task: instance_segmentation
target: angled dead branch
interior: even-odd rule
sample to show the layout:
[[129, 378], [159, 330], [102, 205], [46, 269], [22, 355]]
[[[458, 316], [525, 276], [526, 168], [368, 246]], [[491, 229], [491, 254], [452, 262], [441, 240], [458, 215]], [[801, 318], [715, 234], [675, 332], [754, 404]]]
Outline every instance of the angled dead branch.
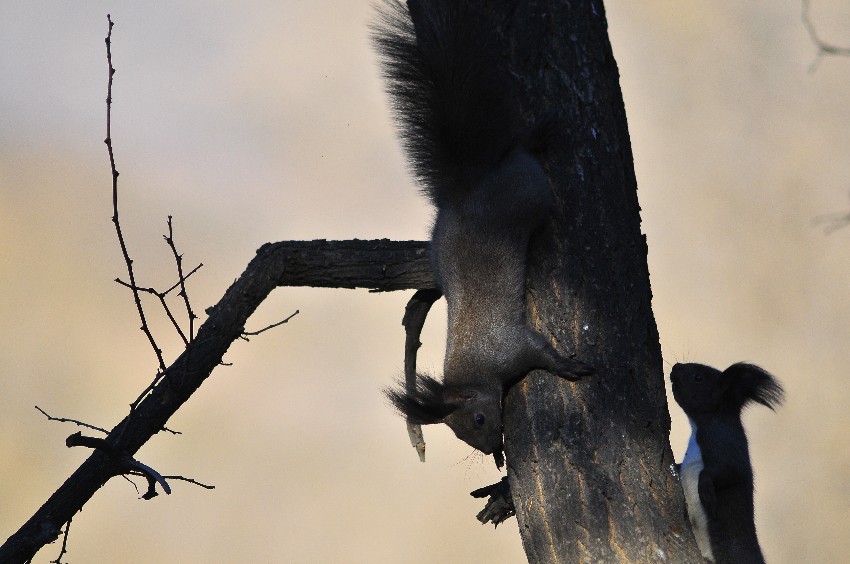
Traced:
[[164, 371], [161, 379], [133, 410], [99, 442], [90, 456], [22, 527], [0, 547], [0, 562], [22, 562], [32, 558], [39, 549], [59, 536], [62, 528], [108, 480], [127, 470], [105, 451], [103, 445], [132, 457], [149, 439], [163, 428], [168, 420], [193, 394], [219, 364], [232, 343], [242, 335], [247, 319], [277, 286], [360, 287], [380, 291], [435, 287], [430, 268], [428, 243], [417, 241], [322, 241], [272, 243], [262, 246], [242, 274], [230, 287], [218, 303], [207, 310], [208, 318], [200, 327], [196, 337], [181, 355]]
[[[408, 393], [412, 393], [416, 390], [417, 384], [416, 362], [418, 350], [421, 346], [420, 337], [423, 326], [428, 313], [434, 302], [443, 295], [439, 290], [432, 288], [418, 290], [411, 298], [406, 306], [405, 312], [402, 322], [406, 332], [404, 367], [405, 387]], [[408, 434], [412, 445], [416, 450], [421, 462], [425, 462], [425, 452], [426, 446], [421, 426], [408, 420], [407, 425]]]

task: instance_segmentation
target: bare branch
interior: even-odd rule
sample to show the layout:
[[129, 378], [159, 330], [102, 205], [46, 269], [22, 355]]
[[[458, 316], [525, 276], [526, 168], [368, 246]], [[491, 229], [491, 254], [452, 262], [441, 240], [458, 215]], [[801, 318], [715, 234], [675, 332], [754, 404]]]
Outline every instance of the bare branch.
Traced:
[[[183, 481], [200, 487], [206, 489], [211, 490], [215, 489], [215, 486], [202, 483], [194, 479], [176, 475], [161, 476], [150, 468], [150, 472], [137, 471], [133, 471], [120, 475], [126, 480], [135, 488], [137, 495], [140, 495], [140, 499], [149, 500], [158, 495], [155, 489], [155, 484], [158, 483], [156, 479], [152, 479], [151, 472], [163, 480], [164, 485], [166, 480], [174, 480]], [[148, 484], [148, 490], [142, 496], [138, 486], [129, 476], [135, 476], [144, 477]], [[170, 488], [165, 492], [170, 494]]]
[[116, 457], [120, 456], [120, 450], [113, 445], [109, 443], [107, 439], [86, 436], [79, 432], [74, 433], [66, 438], [66, 446], [69, 448], [80, 446], [95, 449], [100, 449], [107, 453], [111, 456]]
[[140, 403], [156, 386], [164, 375], [164, 371], [157, 371], [154, 378], [151, 382], [137, 397], [130, 405], [130, 409], [131, 413], [137, 408]]
[[[167, 220], [168, 234], [162, 236], [172, 252], [177, 267], [178, 281], [164, 291], [159, 291], [152, 287], [135, 286], [118, 278], [114, 280], [121, 285], [136, 291], [151, 294], [158, 299], [167, 317], [185, 345], [189, 344], [194, 337], [194, 321], [199, 318], [192, 310], [185, 284], [186, 280], [202, 267], [202, 262], [188, 273], [184, 275], [182, 266], [183, 258], [178, 252], [173, 237], [173, 217], [169, 215]], [[180, 289], [178, 295], [182, 297], [187, 312], [189, 328], [187, 337], [172, 312], [166, 300], [167, 295], [179, 287]]]
[[66, 422], [73, 423], [79, 426], [99, 431], [105, 434], [109, 433], [107, 430], [78, 420], [65, 418], [54, 417], [50, 415], [38, 406], [36, 404], [35, 408], [44, 415], [46, 416], [49, 421]]
[[[432, 288], [418, 290], [411, 298], [406, 306], [402, 322], [406, 332], [404, 365], [405, 381], [405, 386], [408, 393], [415, 392], [417, 385], [416, 363], [418, 350], [421, 346], [420, 337], [423, 326], [428, 313], [433, 303], [443, 295], [440, 291]], [[421, 426], [408, 420], [407, 429], [411, 444], [416, 450], [421, 462], [425, 462], [425, 453], [426, 445]]]
[[61, 559], [67, 552], [67, 545], [68, 537], [72, 519], [69, 519], [65, 526], [63, 534], [63, 539], [61, 549], [59, 554], [56, 559], [50, 561], [50, 564], [62, 564]]
[[367, 288], [374, 292], [414, 289], [436, 289], [431, 268], [428, 241], [357, 240], [345, 241], [316, 240], [312, 241], [286, 241], [266, 244], [258, 250], [258, 256], [267, 253], [280, 254], [286, 261], [274, 282], [279, 286], [335, 288]]
[[[184, 282], [196, 272], [205, 265], [202, 264], [204, 263], [200, 263], [181, 279]], [[167, 295], [176, 288], [181, 285], [181, 281], [179, 281], [161, 293], [164, 295]], [[197, 315], [195, 315], [194, 319], [198, 319]]]
[[148, 482], [148, 489], [141, 499], [149, 500], [158, 495], [155, 486], [158, 482], [167, 495], [171, 495], [171, 489], [164, 477], [152, 468], [136, 460], [131, 458], [128, 462], [132, 467], [136, 468], [136, 473], [145, 477]]
[[[187, 312], [189, 324], [189, 335], [188, 342], [192, 342], [194, 335], [194, 320], [198, 318], [192, 310], [187, 292], [185, 286], [185, 281], [188, 276], [183, 276], [182, 259], [182, 255], [178, 253], [173, 240], [173, 235], [172, 216], [169, 215], [167, 220], [168, 226], [168, 235], [164, 238], [172, 251], [177, 266], [178, 276], [178, 283], [180, 287], [180, 291], [178, 295], [183, 298]], [[201, 265], [188, 274], [190, 275], [196, 271]], [[170, 288], [166, 293], [171, 290]]]
[[157, 357], [160, 372], [164, 371], [166, 367], [161, 350], [158, 346], [148, 326], [141, 301], [133, 267], [133, 262], [129, 255], [127, 247], [120, 224], [118, 208], [118, 177], [111, 136], [111, 115], [113, 78], [116, 71], [112, 63], [111, 43], [112, 29], [114, 25], [111, 15], [107, 15], [108, 23], [108, 33], [105, 39], [108, 68], [108, 77], [106, 107], [106, 137], [105, 142], [108, 152], [112, 177], [113, 222], [126, 266], [128, 271], [129, 285], [133, 293], [135, 303], [141, 322], [141, 329], [146, 336]]
[[111, 444], [119, 451], [131, 456], [155, 434], [161, 431], [170, 417], [184, 404], [221, 362], [232, 342], [239, 338], [249, 317], [276, 286], [359, 287], [382, 291], [435, 287], [430, 268], [429, 242], [411, 241], [402, 242], [385, 240], [356, 241], [293, 241], [265, 244], [216, 305], [207, 309], [208, 318], [199, 328], [196, 338], [149, 389], [134, 409], [96, 445], [93, 453], [50, 497], [32, 517], [0, 547], [0, 562], [26, 562], [44, 545], [58, 538], [65, 523], [111, 478], [122, 473], [121, 468], [101, 446]]
[[248, 341], [247, 336], [255, 336], [286, 323], [295, 316], [299, 314], [301, 310], [297, 310], [286, 318], [279, 322], [275, 323], [256, 331], [250, 332], [244, 331], [240, 336], [241, 339]]
[[148, 481], [148, 490], [141, 499], [149, 500], [156, 496], [155, 486], [158, 482], [165, 492], [170, 495], [171, 489], [161, 474], [149, 466], [142, 463], [135, 459], [131, 455], [112, 444], [106, 439], [85, 436], [78, 432], [67, 437], [65, 446], [70, 447], [81, 446], [100, 450], [108, 454], [116, 468], [116, 474], [130, 473], [144, 476]]
[[136, 492], [137, 495], [140, 495], [141, 493], [137, 484], [131, 479], [130, 479], [129, 475], [136, 475], [131, 473], [132, 474], [122, 474], [121, 477], [131, 484], [134, 488]]
[[[134, 287], [130, 284], [116, 277], [115, 282], [123, 286], [139, 292], [151, 294], [159, 300], [162, 307], [172, 325], [185, 344], [189, 342], [176, 319], [172, 313], [165, 299], [167, 292], [160, 292], [151, 287], [144, 287], [138, 286]], [[171, 289], [172, 289], [177, 286], [172, 286]]]
[[177, 480], [182, 481], [196, 485], [205, 489], [212, 490], [217, 486], [205, 484], [197, 481], [193, 479], [177, 475], [168, 475], [162, 477], [169, 480]]

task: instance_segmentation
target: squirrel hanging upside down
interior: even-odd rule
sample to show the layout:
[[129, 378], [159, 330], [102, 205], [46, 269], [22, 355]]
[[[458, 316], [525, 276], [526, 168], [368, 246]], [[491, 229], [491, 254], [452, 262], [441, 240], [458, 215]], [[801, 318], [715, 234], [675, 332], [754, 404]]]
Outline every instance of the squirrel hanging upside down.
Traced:
[[392, 0], [379, 8], [379, 22], [373, 27], [375, 43], [382, 59], [385, 78], [411, 168], [437, 211], [430, 241], [435, 278], [448, 303], [448, 332], [443, 381], [421, 374], [415, 391], [405, 391], [402, 386], [385, 392], [397, 409], [415, 424], [446, 423], [461, 440], [502, 462], [502, 400], [508, 388], [533, 369], [543, 369], [572, 381], [594, 372], [588, 365], [559, 353], [548, 339], [528, 326], [525, 319], [526, 267], [530, 237], [547, 217], [553, 205], [552, 187], [538, 158], [545, 145], [548, 125], [544, 123], [527, 126], [493, 26], [469, 9], [469, 2], [450, 0], [409, 0], [406, 6]]

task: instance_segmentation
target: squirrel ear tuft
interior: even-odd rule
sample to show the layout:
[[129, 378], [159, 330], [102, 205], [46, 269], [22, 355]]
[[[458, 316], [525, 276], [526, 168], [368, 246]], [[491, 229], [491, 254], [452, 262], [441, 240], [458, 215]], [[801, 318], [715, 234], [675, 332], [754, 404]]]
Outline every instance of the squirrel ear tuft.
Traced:
[[443, 383], [429, 376], [417, 374], [417, 388], [412, 391], [407, 391], [403, 381], [399, 381], [396, 387], [384, 389], [384, 393], [398, 412], [406, 417], [409, 422], [422, 425], [442, 423], [445, 418], [459, 406], [445, 402], [444, 395], [446, 388]]
[[723, 372], [723, 376], [730, 399], [737, 405], [742, 408], [752, 402], [757, 402], [773, 410], [784, 402], [784, 391], [780, 383], [769, 373], [756, 365], [742, 362], [732, 365]]

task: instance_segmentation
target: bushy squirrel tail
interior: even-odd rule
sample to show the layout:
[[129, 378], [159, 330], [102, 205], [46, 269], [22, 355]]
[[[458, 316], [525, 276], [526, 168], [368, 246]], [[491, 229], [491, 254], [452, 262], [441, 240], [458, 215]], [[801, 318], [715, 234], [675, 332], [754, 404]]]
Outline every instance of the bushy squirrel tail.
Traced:
[[527, 130], [520, 112], [513, 81], [507, 69], [506, 60], [492, 22], [470, 11], [469, 2], [457, 0], [408, 0], [406, 6], [394, 0], [386, 0], [379, 8], [378, 20], [372, 27], [374, 43], [379, 51], [400, 134], [416, 176], [433, 202], [439, 207], [467, 192], [518, 144]]

